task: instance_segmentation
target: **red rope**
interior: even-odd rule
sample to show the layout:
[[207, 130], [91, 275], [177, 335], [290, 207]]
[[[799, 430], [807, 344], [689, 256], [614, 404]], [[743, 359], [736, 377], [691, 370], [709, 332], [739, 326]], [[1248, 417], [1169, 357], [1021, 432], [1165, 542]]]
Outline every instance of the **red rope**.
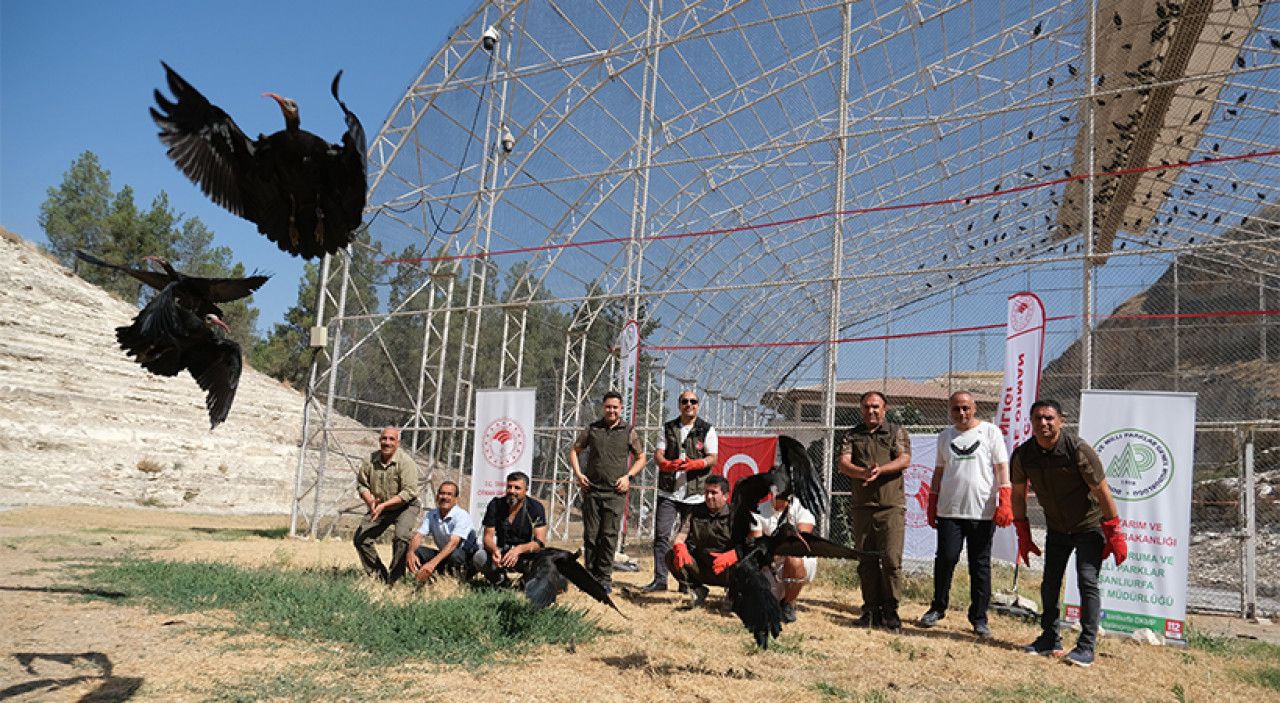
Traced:
[[[642, 346], [647, 351], [674, 351], [790, 347], [892, 340], [934, 336], [977, 331], [1001, 329], [1006, 327], [1005, 323], [993, 324], [915, 332], [869, 336], [840, 338], [832, 340], [804, 340], [773, 342], [684, 345], [664, 345]], [[1190, 313], [1131, 314], [1104, 315], [1095, 316], [1097, 320], [1114, 319], [1189, 319], [1223, 317], [1242, 317], [1280, 315], [1280, 310], [1238, 310], [1234, 311]], [[1047, 317], [1046, 322], [1059, 321], [1078, 318], [1078, 314]]]
[[[644, 237], [641, 241], [656, 241], [722, 235], [782, 226], [840, 215], [856, 215], [961, 203], [968, 204], [972, 201], [1007, 195], [1097, 177], [1115, 177], [1140, 173], [1280, 155], [1280, 150], [1269, 150], [1236, 155], [1215, 157], [1172, 164], [1154, 165], [1071, 176], [973, 195], [936, 200], [829, 211], [781, 220], [723, 228]], [[391, 258], [383, 259], [381, 264], [414, 263], [426, 263], [487, 258], [506, 255], [523, 254], [630, 242], [632, 237], [611, 237], [609, 238], [525, 247], [465, 254], [429, 257]]]

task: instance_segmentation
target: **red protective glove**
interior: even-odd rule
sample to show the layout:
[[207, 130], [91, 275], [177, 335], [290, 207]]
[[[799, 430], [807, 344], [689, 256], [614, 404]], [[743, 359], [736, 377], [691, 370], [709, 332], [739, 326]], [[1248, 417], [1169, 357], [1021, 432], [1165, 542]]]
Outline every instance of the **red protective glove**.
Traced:
[[1018, 551], [1018, 558], [1025, 566], [1030, 566], [1029, 557], [1030, 554], [1041, 555], [1041, 550], [1034, 544], [1028, 519], [1013, 520], [1017, 533]]
[[927, 521], [929, 526], [936, 530], [937, 528], [937, 520], [938, 494], [930, 492], [927, 504]]
[[718, 575], [723, 573], [723, 572], [738, 562], [738, 556], [736, 550], [732, 549], [721, 553], [712, 553], [713, 558], [713, 572]]
[[697, 459], [687, 459], [684, 463], [684, 470], [689, 471], [698, 470], [706, 468], [706, 460], [701, 458]]
[[997, 507], [993, 516], [993, 521], [996, 526], [1001, 528], [1009, 526], [1013, 520], [1013, 516], [1011, 506], [1011, 486], [1003, 486], [998, 489], [998, 496]]
[[688, 566], [692, 565], [694, 561], [685, 543], [677, 543], [672, 547], [673, 555], [673, 564], [676, 570], [681, 570]]
[[1105, 538], [1105, 543], [1101, 559], [1105, 561], [1108, 556], [1114, 556], [1115, 563], [1118, 567], [1126, 560], [1128, 551], [1126, 537], [1120, 529], [1120, 518], [1116, 516], [1101, 523]]
[[667, 460], [659, 456], [657, 462], [660, 472], [665, 473], [672, 473], [681, 471], [680, 460]]

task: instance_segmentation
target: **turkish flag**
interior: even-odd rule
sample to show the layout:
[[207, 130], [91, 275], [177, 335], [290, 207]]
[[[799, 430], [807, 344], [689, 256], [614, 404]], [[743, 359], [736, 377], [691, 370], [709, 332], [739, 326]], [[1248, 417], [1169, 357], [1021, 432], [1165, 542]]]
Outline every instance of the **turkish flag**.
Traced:
[[777, 436], [725, 436], [721, 435], [718, 439], [716, 473], [725, 476], [730, 484], [730, 499], [734, 487], [738, 480], [750, 475], [767, 472], [772, 468], [777, 450]]

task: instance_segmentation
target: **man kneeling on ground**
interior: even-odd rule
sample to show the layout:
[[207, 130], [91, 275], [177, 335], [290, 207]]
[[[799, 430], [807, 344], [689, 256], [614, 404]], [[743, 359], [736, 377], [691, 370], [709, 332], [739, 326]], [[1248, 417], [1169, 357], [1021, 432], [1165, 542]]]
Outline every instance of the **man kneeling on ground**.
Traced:
[[733, 548], [730, 537], [730, 512], [728, 502], [729, 482], [722, 476], [710, 475], [704, 481], [704, 502], [690, 510], [665, 557], [669, 570], [681, 584], [687, 586], [691, 597], [689, 607], [696, 607], [702, 604], [709, 592], [708, 585], [728, 586], [729, 571], [717, 575], [712, 568], [716, 556]]
[[[478, 549], [478, 541], [469, 512], [458, 506], [459, 490], [458, 485], [451, 481], [442, 482], [436, 492], [437, 508], [429, 511], [409, 544], [408, 569], [415, 574], [418, 584], [426, 583], [437, 571], [467, 580], [474, 572], [472, 561]], [[422, 546], [423, 538], [429, 535], [435, 544], [434, 548]]]
[[[795, 603], [805, 583], [811, 583], [815, 579], [817, 561], [815, 557], [775, 556], [771, 567], [766, 567], [765, 572], [781, 605], [783, 623], [795, 622]], [[780, 524], [792, 524], [799, 533], [811, 533], [815, 527], [815, 516], [792, 495], [788, 493], [775, 496], [754, 518], [754, 525], [750, 535], [753, 539], [773, 535]]]
[[489, 503], [482, 521], [483, 531], [483, 549], [475, 552], [474, 564], [494, 585], [504, 585], [507, 580], [506, 572], [512, 570], [525, 574], [532, 561], [530, 557], [545, 547], [547, 524], [544, 506], [535, 498], [528, 496], [529, 478], [522, 472], [513, 472], [507, 476], [504, 501], [494, 500]]

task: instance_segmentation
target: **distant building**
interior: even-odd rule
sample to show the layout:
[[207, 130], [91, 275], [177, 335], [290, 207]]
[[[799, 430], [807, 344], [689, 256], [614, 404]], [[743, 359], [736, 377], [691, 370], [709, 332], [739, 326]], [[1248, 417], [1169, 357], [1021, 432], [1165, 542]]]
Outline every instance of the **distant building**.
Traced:
[[[897, 378], [839, 380], [836, 384], [836, 426], [850, 426], [860, 419], [860, 403], [863, 392], [878, 391], [889, 397], [890, 411], [897, 411], [905, 423], [913, 425], [950, 425], [948, 401], [951, 392], [965, 390], [973, 394], [980, 418], [990, 420], [995, 414], [1002, 375], [996, 372], [957, 372], [950, 375], [951, 387], [948, 391], [948, 377], [923, 382]], [[817, 384], [768, 393], [762, 398], [762, 404], [778, 413], [777, 423], [821, 423], [824, 417], [823, 406], [824, 384]]]

